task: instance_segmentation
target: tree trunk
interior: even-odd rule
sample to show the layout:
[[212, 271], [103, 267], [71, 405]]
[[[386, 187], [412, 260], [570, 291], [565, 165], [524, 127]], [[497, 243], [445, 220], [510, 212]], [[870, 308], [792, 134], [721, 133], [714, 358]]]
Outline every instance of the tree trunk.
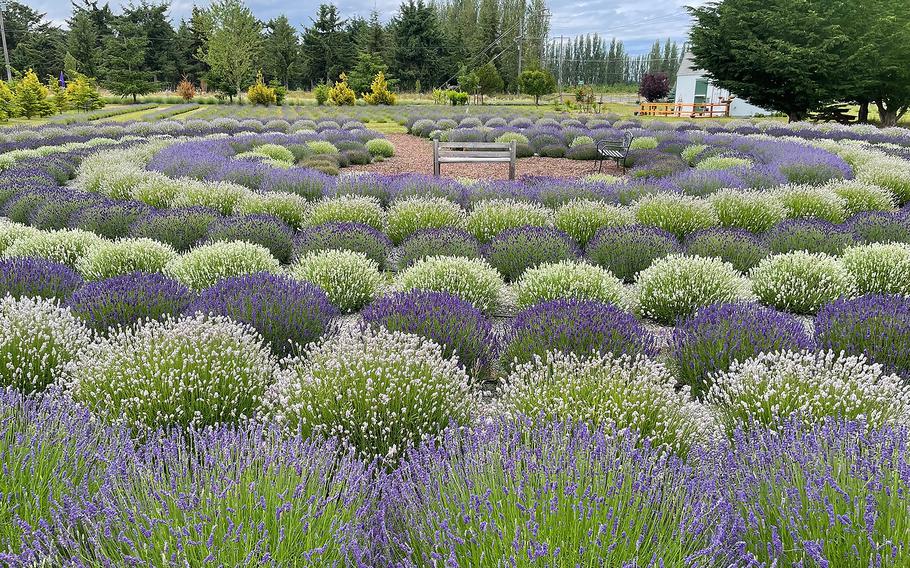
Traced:
[[882, 101], [876, 101], [881, 126], [887, 127], [894, 126], [897, 124], [898, 115], [896, 110], [892, 108], [887, 108]]
[[137, 95], [134, 93], [132, 96], [133, 100], [133, 104], [136, 104], [137, 102]]
[[803, 117], [803, 113], [799, 111], [792, 111], [787, 113], [789, 123], [801, 121]]
[[869, 118], [869, 101], [861, 101], [859, 107], [858, 115], [857, 119], [859, 123], [868, 123]]
[[539, 95], [535, 95], [535, 105], [538, 106], [539, 106]]

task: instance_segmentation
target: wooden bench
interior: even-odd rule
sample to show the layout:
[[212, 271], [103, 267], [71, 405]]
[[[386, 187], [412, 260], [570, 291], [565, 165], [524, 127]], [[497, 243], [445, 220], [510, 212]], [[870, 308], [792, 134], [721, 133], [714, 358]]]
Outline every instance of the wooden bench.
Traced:
[[434, 159], [434, 176], [441, 176], [441, 164], [446, 163], [509, 163], [509, 179], [515, 179], [516, 149], [515, 141], [508, 143], [482, 142], [441, 142], [435, 139], [433, 143]]
[[625, 171], [625, 161], [628, 155], [633, 138], [631, 133], [627, 132], [620, 138], [614, 138], [604, 139], [597, 142], [598, 160], [597, 172], [601, 172], [604, 159], [613, 161]]

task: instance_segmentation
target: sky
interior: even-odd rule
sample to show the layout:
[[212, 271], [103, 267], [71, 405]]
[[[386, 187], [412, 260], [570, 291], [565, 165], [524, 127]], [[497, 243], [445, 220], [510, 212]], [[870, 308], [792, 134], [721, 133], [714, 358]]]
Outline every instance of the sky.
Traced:
[[[690, 21], [685, 5], [703, 4], [705, 0], [650, 0], [646, 3], [639, 0], [549, 0], [551, 15], [551, 36], [563, 35], [571, 37], [595, 32], [609, 38], [615, 37], [623, 41], [628, 51], [632, 53], [646, 52], [655, 39], [671, 38], [680, 42], [685, 41]], [[288, 16], [292, 24], [302, 27], [309, 24], [318, 7], [319, 0], [308, 2], [290, 1], [246, 0], [258, 19], [267, 20], [282, 13]], [[366, 18], [374, 8], [379, 11], [382, 20], [387, 21], [396, 13], [400, 0], [337, 0], [336, 4], [344, 17], [360, 15]], [[70, 16], [71, 5], [69, 0], [24, 0], [28, 5], [47, 14], [49, 19], [62, 24]], [[171, 14], [175, 24], [188, 15], [195, 2], [184, 0], [171, 0]], [[119, 5], [121, 0], [110, 0], [112, 7]], [[210, 0], [197, 0], [198, 5], [208, 4]]]

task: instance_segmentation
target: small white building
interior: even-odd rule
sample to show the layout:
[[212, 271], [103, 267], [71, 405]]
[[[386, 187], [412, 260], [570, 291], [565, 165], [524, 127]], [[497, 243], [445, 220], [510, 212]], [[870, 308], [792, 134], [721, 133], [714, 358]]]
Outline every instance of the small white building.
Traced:
[[735, 117], [752, 117], [772, 114], [772, 112], [751, 104], [744, 99], [736, 97], [726, 90], [715, 86], [705, 75], [704, 71], [695, 67], [691, 52], [686, 52], [680, 66], [677, 76], [675, 92], [675, 104], [719, 104], [729, 102], [730, 106], [729, 115]]

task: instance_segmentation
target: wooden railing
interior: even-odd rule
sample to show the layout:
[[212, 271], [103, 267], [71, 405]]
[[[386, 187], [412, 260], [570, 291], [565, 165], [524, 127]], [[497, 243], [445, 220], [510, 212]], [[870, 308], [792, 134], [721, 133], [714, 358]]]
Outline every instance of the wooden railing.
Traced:
[[641, 103], [638, 112], [638, 116], [653, 116], [676, 117], [699, 118], [712, 118], [725, 117], [729, 116], [730, 103]]

